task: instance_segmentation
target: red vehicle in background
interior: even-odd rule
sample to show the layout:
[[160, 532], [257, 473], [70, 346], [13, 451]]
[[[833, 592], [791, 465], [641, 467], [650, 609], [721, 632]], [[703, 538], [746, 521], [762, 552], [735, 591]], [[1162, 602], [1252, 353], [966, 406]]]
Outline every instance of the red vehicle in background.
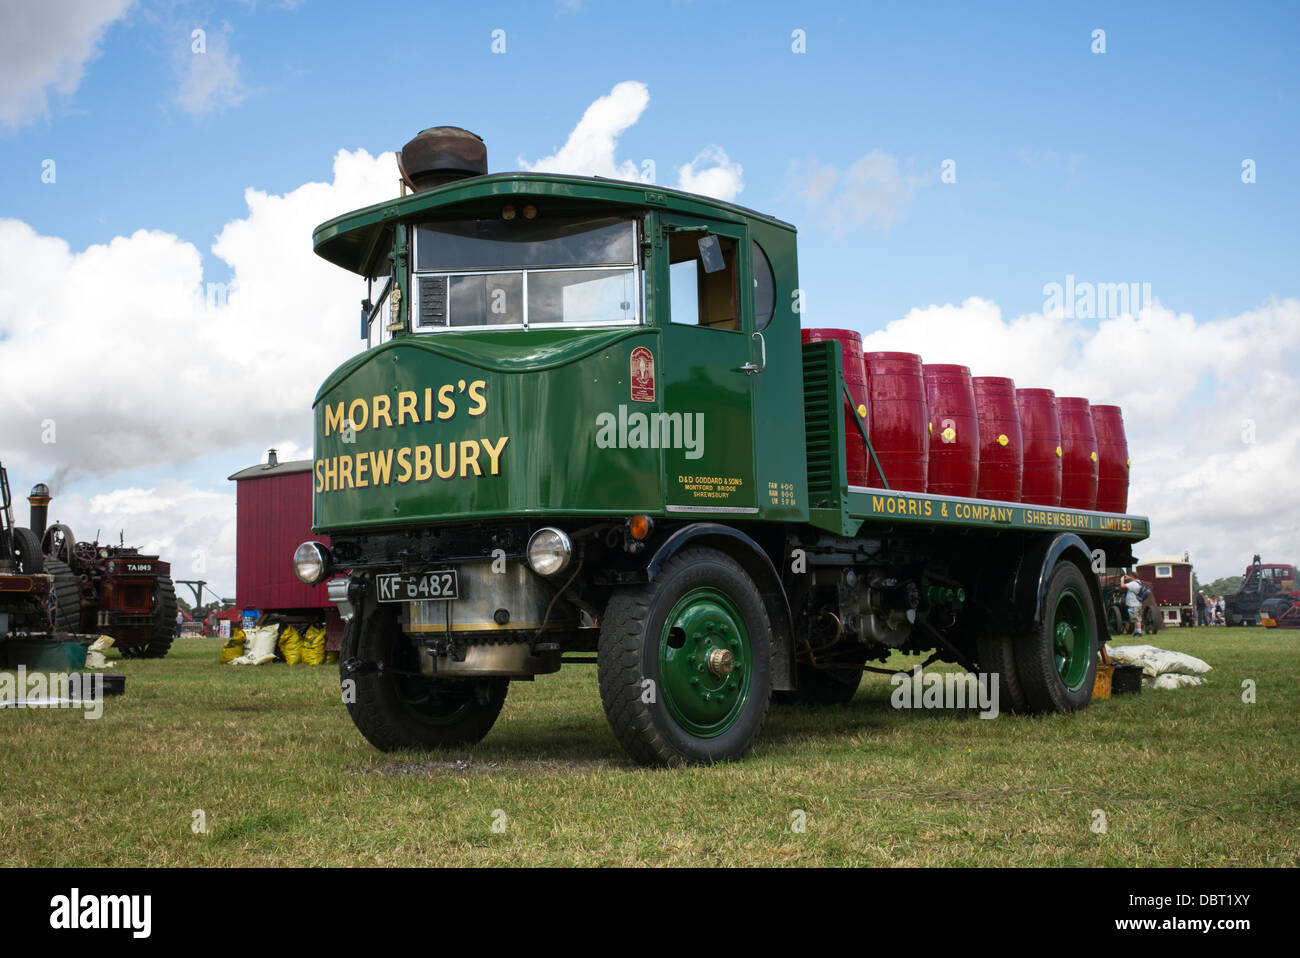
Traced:
[[1300, 596], [1296, 589], [1296, 573], [1294, 564], [1274, 563], [1262, 563], [1260, 555], [1255, 555], [1246, 570], [1242, 586], [1236, 594], [1225, 598], [1225, 610], [1226, 624], [1230, 626], [1263, 624], [1270, 627], [1300, 627]]
[[327, 581], [311, 587], [301, 582], [294, 572], [293, 556], [298, 544], [312, 537], [312, 465], [310, 460], [280, 462], [273, 448], [266, 462], [240, 471], [228, 477], [237, 484], [236, 606], [243, 618], [255, 617], [261, 624], [282, 623], [298, 626], [324, 625], [327, 634], [326, 649], [337, 652], [344, 628], [337, 607], [330, 600]]

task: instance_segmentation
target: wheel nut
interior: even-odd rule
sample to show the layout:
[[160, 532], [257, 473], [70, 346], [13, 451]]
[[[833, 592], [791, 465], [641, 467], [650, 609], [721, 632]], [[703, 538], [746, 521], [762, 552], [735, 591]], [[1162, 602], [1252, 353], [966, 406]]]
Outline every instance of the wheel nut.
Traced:
[[715, 649], [708, 655], [708, 665], [710, 672], [718, 676], [727, 676], [735, 669], [735, 661], [732, 652], [726, 649]]

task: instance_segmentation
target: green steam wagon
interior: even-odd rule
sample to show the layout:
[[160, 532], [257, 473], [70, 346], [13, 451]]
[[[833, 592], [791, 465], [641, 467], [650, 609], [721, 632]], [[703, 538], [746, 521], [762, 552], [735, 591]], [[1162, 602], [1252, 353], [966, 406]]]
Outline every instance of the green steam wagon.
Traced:
[[326, 581], [348, 624], [340, 658], [344, 700], [359, 730], [379, 749], [449, 747], [482, 739], [499, 715], [510, 683], [557, 671], [566, 663], [595, 663], [609, 725], [629, 755], [645, 765], [734, 760], [752, 747], [773, 698], [830, 705], [850, 699], [869, 661], [920, 651], [993, 677], [1004, 709], [1067, 712], [1087, 705], [1106, 626], [1094, 567], [1128, 564], [1148, 525], [1143, 517], [924, 494], [850, 484], [845, 464], [844, 377], [833, 342], [801, 343], [795, 229], [777, 219], [727, 203], [641, 183], [549, 174], [487, 173], [485, 147], [472, 133], [445, 127], [423, 132], [399, 156], [409, 195], [332, 219], [314, 231], [317, 254], [367, 279], [361, 334], [369, 347], [329, 375], [315, 399], [314, 528], [332, 543], [304, 542], [293, 558], [303, 582]]

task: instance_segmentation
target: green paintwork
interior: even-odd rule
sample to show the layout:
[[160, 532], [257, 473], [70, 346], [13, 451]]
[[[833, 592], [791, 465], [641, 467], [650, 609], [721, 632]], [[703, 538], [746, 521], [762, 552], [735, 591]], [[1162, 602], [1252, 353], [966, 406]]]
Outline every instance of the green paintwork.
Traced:
[[1058, 598], [1053, 616], [1052, 627], [1053, 652], [1058, 672], [1065, 686], [1072, 691], [1077, 691], [1085, 681], [1090, 667], [1092, 654], [1092, 638], [1088, 631], [1083, 598], [1074, 589], [1065, 589]]
[[856, 491], [856, 486], [848, 495], [848, 508], [851, 516], [868, 523], [887, 522], [891, 524], [1009, 529], [1043, 532], [1074, 532], [1084, 537], [1107, 536], [1135, 541], [1148, 537], [1150, 524], [1144, 516], [1115, 515], [1090, 511], [882, 490]]
[[[682, 729], [701, 738], [716, 737], [731, 728], [743, 712], [750, 692], [752, 653], [751, 640], [742, 616], [731, 599], [716, 589], [700, 588], [688, 592], [671, 609], [659, 638], [658, 671], [664, 703], [670, 714]], [[708, 667], [709, 657], [714, 650], [730, 652], [735, 666], [729, 674], [718, 675]]]
[[[314, 529], [327, 532], [509, 516], [625, 516], [634, 512], [690, 518], [754, 518], [807, 522], [807, 480], [802, 458], [803, 432], [801, 381], [788, 359], [799, 355], [794, 234], [788, 224], [703, 197], [631, 184], [572, 177], [503, 174], [467, 180], [339, 217], [316, 229], [317, 253], [364, 274], [384, 255], [397, 261], [401, 302], [394, 316], [404, 322], [410, 308], [407, 225], [439, 216], [494, 216], [505, 202], [533, 201], [542, 214], [597, 208], [636, 217], [641, 223], [646, 323], [638, 326], [493, 330], [457, 329], [422, 335], [403, 332], [344, 363], [327, 378], [315, 400]], [[686, 224], [738, 241], [741, 330], [732, 331], [671, 324], [666, 229]], [[768, 369], [749, 376], [740, 367], [763, 362], [763, 345], [754, 334], [750, 242], [761, 242], [774, 271], [776, 310], [764, 331]], [[444, 420], [398, 416], [402, 394], [416, 394], [423, 415], [426, 389], [452, 384], [455, 413]], [[653, 402], [630, 396], [631, 352], [645, 346], [654, 356], [656, 380]], [[658, 449], [651, 430], [664, 414], [683, 424], [703, 422], [703, 442], [676, 441]], [[367, 426], [349, 434], [330, 427], [329, 415], [339, 420], [364, 407]], [[790, 443], [776, 450], [755, 440], [760, 433], [782, 435]], [[377, 397], [393, 422], [373, 429]], [[477, 381], [486, 409], [471, 405], [469, 390]], [[428, 464], [417, 472], [421, 447], [428, 448]], [[637, 417], [648, 417], [646, 437], [638, 433]]]
[[[800, 300], [794, 227], [777, 219], [706, 197], [634, 183], [545, 174], [503, 173], [463, 180], [346, 214], [318, 226], [313, 237], [318, 255], [365, 276], [386, 256], [397, 268], [395, 320], [403, 327], [388, 341], [353, 358], [328, 377], [315, 401], [314, 526], [319, 533], [507, 516], [625, 516], [635, 511], [684, 518], [747, 519], [807, 523], [847, 536], [882, 523], [1057, 531], [1140, 540], [1149, 534], [1147, 519], [890, 492], [855, 491], [847, 486], [839, 405], [844, 386], [838, 351], [830, 344], [800, 344]], [[585, 211], [633, 216], [640, 222], [644, 276], [644, 325], [569, 329], [453, 330], [421, 335], [406, 331], [410, 305], [410, 225], [432, 218], [495, 217], [506, 203], [536, 205], [541, 216]], [[711, 329], [671, 323], [667, 229], [700, 228], [738, 241], [739, 330]], [[448, 419], [358, 430], [353, 438], [326, 429], [326, 412], [383, 397], [394, 411], [404, 390], [418, 393], [450, 383], [455, 388], [456, 414]], [[704, 443], [697, 458], [682, 448], [637, 447], [635, 414], [704, 415]], [[752, 241], [760, 244], [773, 268], [775, 309], [770, 323], [759, 330], [753, 307]], [[657, 384], [652, 403], [630, 397], [630, 352], [640, 345], [652, 350]], [[430, 474], [396, 481], [403, 448], [409, 461], [421, 446], [430, 449]], [[476, 417], [468, 413], [466, 389], [477, 381], [488, 406]], [[457, 468], [444, 480], [434, 469], [439, 448], [446, 475], [453, 443]], [[602, 445], [601, 424], [613, 421], [618, 442]], [[375, 485], [369, 478], [389, 459], [389, 480]], [[480, 476], [461, 457], [476, 449]], [[329, 462], [336, 466], [335, 489], [324, 481]], [[348, 457], [348, 483], [337, 471], [341, 457]], [[365, 460], [363, 486], [356, 479], [358, 457]], [[763, 365], [764, 370], [748, 374], [740, 367]], [[811, 368], [823, 379], [805, 381]]]

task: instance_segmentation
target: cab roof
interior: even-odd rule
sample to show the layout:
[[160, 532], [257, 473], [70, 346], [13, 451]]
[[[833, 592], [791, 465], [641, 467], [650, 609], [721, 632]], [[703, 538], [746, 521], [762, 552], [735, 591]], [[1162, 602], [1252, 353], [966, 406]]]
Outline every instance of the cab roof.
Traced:
[[445, 207], [466, 203], [521, 198], [553, 198], [581, 205], [598, 206], [603, 204], [625, 208], [652, 208], [732, 222], [756, 221], [793, 232], [794, 225], [762, 213], [710, 197], [644, 183], [571, 175], [507, 172], [472, 177], [383, 202], [338, 216], [318, 226], [312, 233], [315, 253], [342, 268], [364, 275], [380, 247], [386, 230], [395, 221], [413, 219]]

